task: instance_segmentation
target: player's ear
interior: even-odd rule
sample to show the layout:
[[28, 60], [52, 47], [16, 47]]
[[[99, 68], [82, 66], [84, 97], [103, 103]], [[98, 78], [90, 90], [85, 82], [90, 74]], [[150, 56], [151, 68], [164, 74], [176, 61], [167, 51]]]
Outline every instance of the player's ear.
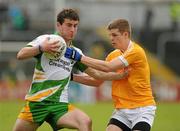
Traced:
[[57, 22], [56, 25], [58, 28], [62, 27], [63, 23], [62, 24], [59, 22]]
[[56, 23], [56, 24], [58, 28], [61, 24], [59, 22]]
[[58, 31], [59, 29], [60, 33], [62, 29], [62, 25], [58, 22], [56, 24], [57, 26], [56, 27]]
[[129, 37], [129, 33], [127, 32], [125, 32], [123, 33], [125, 37]]

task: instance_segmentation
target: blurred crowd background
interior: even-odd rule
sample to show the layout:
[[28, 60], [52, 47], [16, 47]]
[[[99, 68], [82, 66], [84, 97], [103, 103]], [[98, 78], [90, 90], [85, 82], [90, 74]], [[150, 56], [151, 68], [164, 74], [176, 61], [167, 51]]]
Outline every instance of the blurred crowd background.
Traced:
[[[75, 45], [83, 50], [86, 55], [103, 60], [109, 52], [113, 50], [107, 36], [106, 27], [111, 20], [118, 18], [125, 18], [132, 24], [132, 39], [140, 43], [145, 48], [151, 69], [151, 81], [154, 95], [157, 101], [180, 102], [180, 55], [180, 1], [172, 0], [0, 0], [0, 100], [23, 99], [30, 85], [33, 73], [34, 63], [34, 59], [19, 61], [16, 59], [16, 55], [20, 48], [24, 46], [39, 35], [52, 33], [55, 31], [56, 17], [57, 13], [64, 8], [74, 8], [80, 13], [80, 23], [78, 33], [74, 41]], [[106, 82], [99, 88], [94, 88], [72, 82], [71, 83], [70, 100], [76, 102], [88, 102], [105, 101], [111, 99], [111, 91], [110, 86], [111, 82]]]

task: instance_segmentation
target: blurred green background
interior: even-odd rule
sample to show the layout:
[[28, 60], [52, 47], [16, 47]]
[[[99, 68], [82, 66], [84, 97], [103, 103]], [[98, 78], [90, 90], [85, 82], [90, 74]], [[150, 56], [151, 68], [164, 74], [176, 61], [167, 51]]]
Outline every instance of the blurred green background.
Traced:
[[[23, 99], [31, 83], [34, 67], [34, 59], [19, 61], [16, 59], [16, 55], [20, 48], [24, 47], [29, 42], [40, 35], [54, 33], [55, 29], [55, 22], [57, 13], [62, 9], [68, 7], [78, 10], [81, 20], [79, 27], [78, 33], [74, 40], [74, 45], [80, 48], [83, 52], [89, 56], [100, 59], [105, 59], [108, 53], [113, 50], [107, 36], [106, 27], [110, 21], [119, 17], [127, 19], [132, 24], [132, 39], [140, 43], [143, 48], [145, 49], [151, 70], [151, 81], [153, 93], [157, 102], [158, 107], [154, 124], [152, 131], [180, 131], [180, 75], [180, 22], [180, 2], [175, 0], [92, 0], [0, 0], [0, 131], [11, 131], [17, 117], [24, 104]], [[75, 103], [76, 106], [86, 112], [93, 119], [93, 131], [105, 131], [106, 126], [113, 109], [113, 106], [111, 102], [111, 92], [110, 83], [106, 83], [100, 88], [87, 88], [86, 86], [73, 83], [70, 90], [70, 100]], [[51, 129], [46, 122], [37, 131], [50, 131]], [[89, 104], [79, 104], [75, 102], [85, 103]], [[101, 101], [108, 101], [106, 102], [99, 102]], [[67, 131], [65, 128], [63, 131]]]
[[[157, 103], [157, 109], [156, 116], [152, 130], [153, 131], [180, 131], [180, 127], [179, 123], [180, 119], [180, 105], [177, 103]], [[92, 118], [93, 124], [93, 131], [105, 131], [106, 127], [108, 121], [113, 109], [112, 107], [113, 107], [111, 102], [99, 102], [101, 103], [87, 104], [77, 104], [75, 103], [74, 105], [79, 108], [85, 112]], [[5, 102], [0, 102], [0, 131], [11, 131], [15, 122], [16, 118], [24, 103], [25, 102], [19, 101], [3, 101]], [[40, 131], [51, 131], [51, 127], [46, 123], [45, 123], [37, 130]], [[61, 131], [71, 131], [68, 129], [64, 129]]]

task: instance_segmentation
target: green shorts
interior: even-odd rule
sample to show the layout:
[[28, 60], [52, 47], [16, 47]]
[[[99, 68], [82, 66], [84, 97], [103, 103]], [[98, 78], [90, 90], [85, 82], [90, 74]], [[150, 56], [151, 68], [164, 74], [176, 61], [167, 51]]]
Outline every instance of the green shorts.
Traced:
[[26, 102], [26, 104], [23, 108], [18, 117], [18, 118], [22, 119], [36, 123], [40, 125], [45, 121], [49, 123], [54, 130], [56, 130], [58, 129], [57, 124], [58, 119], [62, 116], [69, 111], [74, 109], [74, 106], [70, 105], [72, 104], [59, 102], [54, 103], [50, 102]]

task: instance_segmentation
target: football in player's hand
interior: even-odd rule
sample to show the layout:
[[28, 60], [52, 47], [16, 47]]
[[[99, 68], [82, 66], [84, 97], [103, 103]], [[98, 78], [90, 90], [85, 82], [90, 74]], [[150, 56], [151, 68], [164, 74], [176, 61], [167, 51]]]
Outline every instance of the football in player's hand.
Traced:
[[66, 50], [66, 46], [67, 48], [65, 40], [60, 36], [58, 35], [50, 34], [49, 36], [48, 34], [48, 39], [50, 43], [55, 41], [59, 41], [58, 45], [59, 44], [60, 45], [58, 49], [57, 48], [57, 52], [52, 53], [44, 52], [46, 57], [50, 59], [57, 59], [63, 56]]

